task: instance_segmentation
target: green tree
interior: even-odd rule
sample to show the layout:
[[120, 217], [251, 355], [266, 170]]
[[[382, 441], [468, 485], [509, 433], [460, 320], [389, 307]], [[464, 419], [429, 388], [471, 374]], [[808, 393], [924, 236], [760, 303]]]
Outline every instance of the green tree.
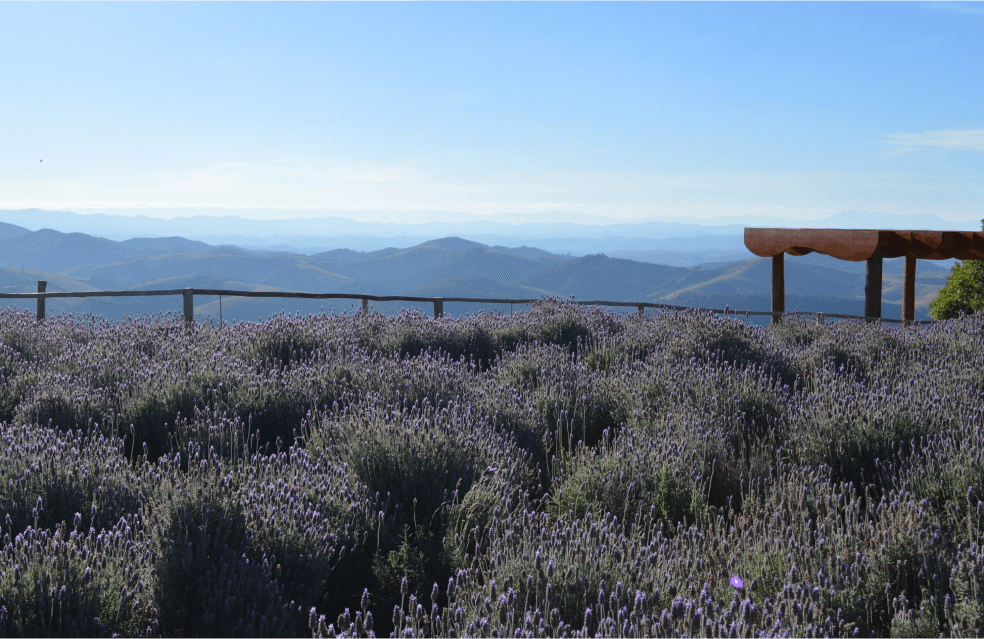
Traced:
[[[963, 313], [974, 313], [984, 310], [984, 261], [978, 260], [964, 260], [951, 267], [951, 273], [944, 287], [940, 291], [937, 297], [929, 304], [930, 314], [936, 320], [948, 319], [956, 317]], [[982, 220], [982, 230], [984, 230], [984, 220]]]

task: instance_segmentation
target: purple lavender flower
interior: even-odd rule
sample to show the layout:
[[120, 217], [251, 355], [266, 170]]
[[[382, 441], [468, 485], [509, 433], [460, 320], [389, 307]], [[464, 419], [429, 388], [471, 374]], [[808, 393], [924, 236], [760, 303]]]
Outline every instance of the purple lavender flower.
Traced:
[[730, 583], [734, 588], [739, 589], [743, 588], [743, 580], [737, 575], [733, 575], [730, 580]]

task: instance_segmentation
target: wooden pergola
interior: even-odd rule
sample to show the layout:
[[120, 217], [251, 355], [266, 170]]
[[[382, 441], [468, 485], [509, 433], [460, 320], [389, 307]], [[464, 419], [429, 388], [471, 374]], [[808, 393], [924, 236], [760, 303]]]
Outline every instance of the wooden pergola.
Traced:
[[[814, 252], [849, 261], [866, 261], [865, 316], [869, 318], [881, 318], [882, 275], [882, 258], [905, 257], [902, 320], [914, 320], [915, 271], [917, 259], [941, 260], [954, 258], [984, 260], [984, 232], [899, 230], [746, 228], [744, 232], [744, 244], [755, 256], [772, 258], [772, 312], [785, 312], [784, 255], [802, 256]], [[779, 321], [778, 316], [773, 316], [773, 323]]]

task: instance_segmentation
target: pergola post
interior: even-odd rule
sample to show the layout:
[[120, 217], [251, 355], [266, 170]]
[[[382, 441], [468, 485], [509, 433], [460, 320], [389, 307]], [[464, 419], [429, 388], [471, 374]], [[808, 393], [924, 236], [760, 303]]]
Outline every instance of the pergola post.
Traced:
[[882, 252], [880, 245], [875, 250], [872, 256], [866, 260], [865, 309], [864, 316], [881, 319], [882, 275], [883, 267]]
[[903, 287], [902, 319], [909, 321], [914, 320], [914, 300], [915, 288], [916, 260], [915, 256], [905, 255], [905, 265]]
[[981, 230], [977, 232], [936, 230], [829, 229], [745, 228], [744, 241], [746, 247], [757, 257], [773, 257], [773, 310], [781, 310], [782, 270], [782, 253], [798, 256], [814, 252], [840, 260], [855, 261], [867, 260], [865, 284], [865, 316], [872, 321], [882, 321], [883, 258], [906, 257], [903, 286], [902, 322], [914, 322], [916, 259], [943, 260], [984, 260], [984, 219]]
[[[784, 280], [784, 253], [780, 253], [772, 257], [772, 293], [771, 297], [772, 307], [772, 312], [785, 313]], [[781, 316], [772, 315], [771, 324], [777, 324], [781, 322]]]

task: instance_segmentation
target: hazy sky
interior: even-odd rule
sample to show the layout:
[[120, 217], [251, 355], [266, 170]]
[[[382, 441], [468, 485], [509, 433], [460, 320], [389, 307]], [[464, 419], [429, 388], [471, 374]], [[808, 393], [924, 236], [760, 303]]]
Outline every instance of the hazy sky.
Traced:
[[0, 209], [33, 207], [161, 215], [249, 208], [258, 217], [308, 217], [320, 210], [360, 210], [367, 219], [437, 220], [468, 212], [492, 219], [509, 214], [584, 214], [625, 219], [756, 214], [811, 219], [850, 209], [902, 213], [931, 213], [956, 221], [984, 218], [984, 3], [297, 3], [2, 3], [0, 7]]

